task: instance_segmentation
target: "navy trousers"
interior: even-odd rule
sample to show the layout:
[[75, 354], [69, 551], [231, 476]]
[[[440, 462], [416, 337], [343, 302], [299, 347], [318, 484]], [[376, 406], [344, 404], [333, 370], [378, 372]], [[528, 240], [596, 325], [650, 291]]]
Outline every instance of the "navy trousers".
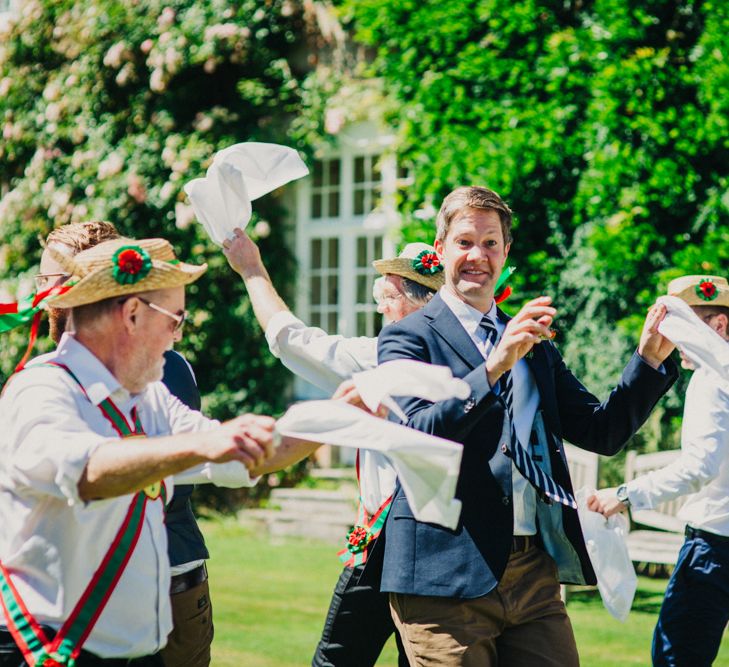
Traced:
[[716, 657], [726, 625], [729, 620], [729, 538], [714, 535], [687, 527], [687, 538], [680, 552], [678, 562], [668, 585], [654, 634], [652, 652], [654, 667], [709, 667]]
[[312, 667], [373, 667], [389, 637], [395, 632], [399, 653], [399, 667], [408, 667], [408, 662], [399, 635], [396, 630], [389, 606], [389, 594], [380, 592], [375, 586], [358, 583], [365, 565], [361, 565], [353, 568], [345, 567], [336, 584], [328, 612], [323, 632], [312, 662]]

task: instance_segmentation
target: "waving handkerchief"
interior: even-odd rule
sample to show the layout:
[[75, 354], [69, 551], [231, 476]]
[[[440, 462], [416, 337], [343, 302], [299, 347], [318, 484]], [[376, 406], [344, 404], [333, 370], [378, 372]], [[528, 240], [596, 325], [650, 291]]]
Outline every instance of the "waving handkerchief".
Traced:
[[341, 401], [308, 401], [293, 405], [276, 423], [276, 432], [280, 435], [339, 446], [365, 449], [383, 453], [392, 463], [397, 473], [415, 517], [421, 521], [435, 523], [453, 529], [457, 526], [462, 503], [454, 497], [462, 453], [462, 445], [375, 417], [358, 408], [342, 402]]
[[231, 146], [217, 153], [204, 178], [195, 179], [187, 183], [184, 188], [198, 219], [212, 240], [219, 245], [226, 239], [231, 237], [236, 226], [245, 229], [252, 215], [252, 201], [290, 182], [308, 174], [308, 170], [295, 149], [275, 144], [252, 142], [246, 142]]
[[463, 380], [453, 377], [451, 369], [447, 367], [429, 364], [419, 361], [403, 359], [386, 362], [371, 370], [353, 374], [352, 379], [365, 405], [374, 412], [379, 405], [384, 405], [393, 412], [403, 421], [407, 421], [407, 417], [393, 399], [394, 396], [412, 396], [435, 402], [453, 398], [466, 399], [471, 394], [470, 386]]
[[697, 369], [718, 374], [722, 381], [729, 382], [729, 347], [719, 334], [703, 323], [686, 302], [675, 296], [660, 296], [656, 302], [667, 307], [667, 314], [659, 326], [659, 332], [677, 346], [690, 359]]

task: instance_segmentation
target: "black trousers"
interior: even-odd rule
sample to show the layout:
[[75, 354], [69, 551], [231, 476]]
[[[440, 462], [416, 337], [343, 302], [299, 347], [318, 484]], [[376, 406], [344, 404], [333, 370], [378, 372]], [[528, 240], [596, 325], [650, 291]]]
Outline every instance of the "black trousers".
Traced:
[[[159, 654], [155, 655], [128, 659], [123, 658], [105, 659], [88, 652], [82, 650], [76, 662], [76, 667], [165, 667]], [[8, 630], [0, 626], [0, 667], [27, 667], [27, 663]], [[49, 640], [55, 635], [54, 631], [46, 627], [42, 627]]]
[[398, 667], [409, 667], [403, 646], [392, 619], [389, 604], [389, 596], [370, 585], [361, 585], [358, 581], [365, 566], [361, 565], [353, 568], [345, 567], [338, 580], [334, 590], [321, 638], [312, 661], [312, 667], [374, 667], [384, 645], [394, 632], [396, 636], [399, 656]]

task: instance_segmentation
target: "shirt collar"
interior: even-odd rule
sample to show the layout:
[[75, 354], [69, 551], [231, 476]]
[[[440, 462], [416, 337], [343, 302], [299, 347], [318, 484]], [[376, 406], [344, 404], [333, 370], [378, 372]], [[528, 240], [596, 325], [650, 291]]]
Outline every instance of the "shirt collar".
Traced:
[[118, 380], [100, 360], [85, 346], [74, 338], [72, 334], [64, 333], [55, 352], [48, 361], [55, 361], [68, 367], [80, 382], [92, 403], [97, 406], [107, 398], [111, 398], [120, 408], [129, 407], [136, 402], [139, 395], [133, 396], [122, 386]]
[[[479, 326], [484, 314], [477, 309], [461, 300], [445, 287], [440, 288], [440, 296], [456, 317], [470, 336], [474, 337], [479, 329]], [[491, 307], [485, 314], [498, 326], [497, 310], [495, 301], [492, 301]]]

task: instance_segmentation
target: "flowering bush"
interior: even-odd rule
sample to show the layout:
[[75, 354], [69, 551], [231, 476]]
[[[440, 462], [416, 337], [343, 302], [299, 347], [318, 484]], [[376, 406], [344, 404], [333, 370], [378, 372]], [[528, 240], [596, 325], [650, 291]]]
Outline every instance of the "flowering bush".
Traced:
[[[188, 291], [194, 326], [188, 328], [180, 349], [194, 365], [209, 415], [225, 418], [244, 410], [275, 413], [284, 407], [288, 374], [268, 352], [240, 281], [194, 221], [194, 215], [181, 189], [186, 181], [202, 175], [216, 151], [237, 141], [254, 140], [288, 143], [288, 123], [298, 104], [305, 63], [301, 63], [305, 32], [302, 7], [291, 0], [207, 0], [26, 0], [0, 34], [0, 282], [0, 302], [16, 298], [30, 291], [40, 252], [37, 236], [45, 236], [54, 226], [73, 221], [99, 219], [112, 220], [123, 234], [139, 238], [162, 235], [176, 246], [180, 258], [209, 263], [209, 272]], [[281, 202], [270, 196], [255, 204], [268, 236], [260, 241], [275, 281], [285, 294], [293, 271], [283, 243], [283, 211]], [[28, 331], [5, 334], [0, 351], [0, 381], [5, 379], [18, 359]]]

